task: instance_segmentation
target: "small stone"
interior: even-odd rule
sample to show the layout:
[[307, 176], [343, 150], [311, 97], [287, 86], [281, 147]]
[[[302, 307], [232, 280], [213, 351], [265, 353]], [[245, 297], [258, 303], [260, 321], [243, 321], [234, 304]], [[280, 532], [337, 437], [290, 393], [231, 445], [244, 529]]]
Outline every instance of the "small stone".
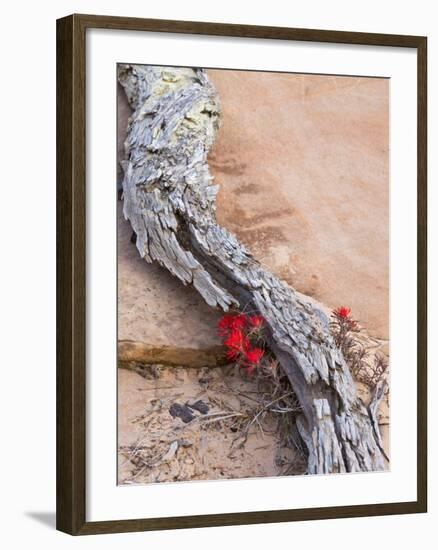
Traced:
[[177, 417], [181, 419], [184, 423], [188, 423], [195, 418], [195, 417], [188, 407], [186, 405], [182, 405], [177, 403], [173, 403], [169, 409], [169, 412], [173, 418]]
[[209, 411], [209, 406], [204, 402], [201, 400], [199, 400], [192, 404], [188, 404], [188, 405], [191, 409], [195, 410], [204, 415], [208, 413]]

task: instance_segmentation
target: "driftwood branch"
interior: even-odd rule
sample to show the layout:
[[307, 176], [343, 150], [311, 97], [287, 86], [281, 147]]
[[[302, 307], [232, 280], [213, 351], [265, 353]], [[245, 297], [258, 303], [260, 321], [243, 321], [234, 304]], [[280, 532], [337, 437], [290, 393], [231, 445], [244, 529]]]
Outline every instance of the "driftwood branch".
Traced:
[[134, 112], [130, 120], [125, 146], [124, 179], [123, 183], [124, 213], [137, 236], [136, 245], [141, 256], [148, 262], [157, 261], [185, 284], [193, 285], [209, 305], [227, 310], [232, 306], [242, 308], [247, 305], [263, 315], [268, 325], [268, 343], [289, 378], [303, 409], [303, 414], [298, 423], [299, 432], [308, 449], [308, 473], [326, 473], [382, 470], [384, 461], [374, 415], [357, 396], [355, 384], [341, 353], [334, 345], [326, 315], [260, 265], [231, 233], [217, 224], [215, 199], [217, 190], [208, 169], [207, 156], [219, 125], [220, 108], [217, 94], [203, 71], [194, 69], [124, 65], [119, 67], [119, 78]]

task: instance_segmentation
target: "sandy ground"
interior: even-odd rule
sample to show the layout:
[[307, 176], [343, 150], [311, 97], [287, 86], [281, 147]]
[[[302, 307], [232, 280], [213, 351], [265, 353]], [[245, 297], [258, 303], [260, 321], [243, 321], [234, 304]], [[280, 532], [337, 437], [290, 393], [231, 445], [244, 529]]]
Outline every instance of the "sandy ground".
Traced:
[[[245, 422], [244, 416], [253, 409], [257, 386], [255, 381], [241, 375], [236, 367], [204, 369], [169, 367], [145, 367], [142, 371], [142, 376], [129, 370], [119, 369], [118, 376], [119, 399], [118, 420], [119, 445], [118, 476], [119, 484], [242, 478], [298, 474], [304, 471], [305, 463], [301, 454], [289, 448], [281, 447], [276, 430], [276, 422], [271, 415], [261, 419], [261, 424], [254, 423], [245, 439], [241, 422]], [[189, 409], [194, 417], [187, 424], [179, 416], [173, 417], [170, 411], [173, 405], [193, 404], [200, 401], [209, 410], [203, 409], [204, 414], [194, 409]], [[217, 417], [226, 418], [218, 422]]]
[[[259, 389], [254, 378], [241, 375], [238, 368], [231, 366], [220, 368], [192, 368], [153, 366], [138, 367], [138, 372], [118, 368], [118, 483], [123, 485], [161, 482], [244, 478], [303, 474], [305, 470], [305, 459], [299, 450], [285, 446], [279, 437], [276, 420], [270, 413], [260, 419], [260, 424], [254, 422], [245, 438], [246, 417], [254, 415], [254, 398], [260, 399]], [[390, 455], [388, 396], [379, 407], [378, 421], [386, 453]], [[370, 391], [363, 385], [359, 385], [359, 394], [366, 404], [370, 398]], [[186, 422], [179, 416], [172, 416], [174, 406], [183, 406]], [[201, 403], [201, 409], [186, 407], [197, 403]]]

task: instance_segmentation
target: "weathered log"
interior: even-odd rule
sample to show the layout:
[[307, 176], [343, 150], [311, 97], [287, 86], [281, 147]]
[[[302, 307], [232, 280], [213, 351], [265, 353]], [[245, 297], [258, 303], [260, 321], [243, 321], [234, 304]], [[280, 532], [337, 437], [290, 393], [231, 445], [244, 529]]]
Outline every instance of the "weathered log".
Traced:
[[357, 395], [355, 383], [341, 353], [336, 347], [330, 334], [328, 318], [320, 309], [306, 300], [260, 265], [232, 234], [216, 222], [216, 187], [209, 172], [207, 156], [220, 122], [219, 98], [204, 72], [200, 69], [120, 65], [119, 78], [134, 112], [129, 123], [125, 148], [123, 192], [125, 217], [129, 220], [137, 236], [136, 245], [141, 256], [148, 262], [157, 261], [185, 284], [192, 284], [210, 306], [224, 309], [249, 307], [263, 315], [267, 323], [268, 344], [286, 373], [304, 411], [298, 422], [298, 429], [308, 449], [308, 473], [324, 473], [380, 470], [384, 468], [384, 459], [371, 413]]
[[226, 365], [230, 362], [226, 357], [226, 350], [224, 346], [217, 345], [199, 349], [164, 345], [153, 345], [131, 340], [118, 340], [118, 364], [139, 363], [153, 365], [179, 366], [199, 368], [204, 367], [214, 367]]
[[389, 461], [389, 458], [386, 453], [384, 449], [381, 434], [379, 429], [378, 414], [378, 410], [381, 402], [385, 395], [388, 386], [386, 378], [381, 378], [383, 379], [379, 380], [373, 390], [370, 402], [368, 406], [368, 410], [371, 420], [375, 435], [376, 440], [381, 451], [386, 460]]

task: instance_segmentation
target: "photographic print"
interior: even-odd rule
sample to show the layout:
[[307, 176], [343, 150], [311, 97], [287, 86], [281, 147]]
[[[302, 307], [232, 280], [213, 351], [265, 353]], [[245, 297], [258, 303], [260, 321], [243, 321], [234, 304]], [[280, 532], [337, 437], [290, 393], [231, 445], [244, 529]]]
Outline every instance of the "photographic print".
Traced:
[[389, 286], [389, 78], [121, 64], [117, 65], [117, 200], [118, 326], [118, 485], [125, 485], [337, 473], [378, 472], [390, 469]]

